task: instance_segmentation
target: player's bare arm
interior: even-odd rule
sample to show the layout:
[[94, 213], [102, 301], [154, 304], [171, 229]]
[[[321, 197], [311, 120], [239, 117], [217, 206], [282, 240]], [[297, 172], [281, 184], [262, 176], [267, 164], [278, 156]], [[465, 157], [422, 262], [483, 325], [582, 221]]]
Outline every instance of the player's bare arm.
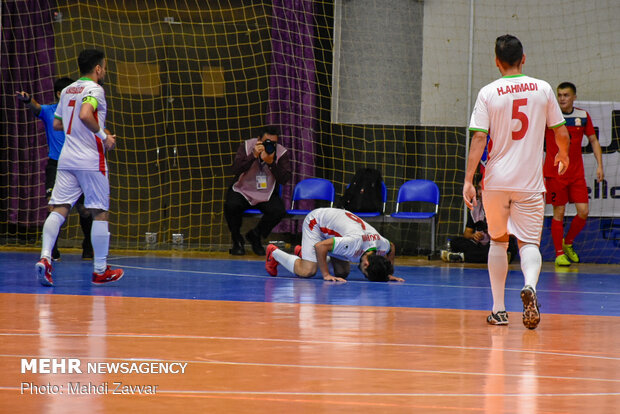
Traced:
[[394, 243], [390, 242], [390, 250], [386, 256], [392, 265], [392, 266], [394, 265], [395, 255], [395, 247]]
[[63, 129], [63, 125], [62, 120], [58, 118], [54, 118], [53, 123], [53, 129], [55, 130], [62, 131]]
[[480, 131], [476, 131], [472, 137], [468, 159], [463, 190], [463, 196], [465, 204], [469, 209], [473, 209], [473, 206], [477, 205], [476, 196], [477, 191], [473, 184], [473, 177], [483, 154], [487, 139], [487, 133]]
[[[83, 102], [80, 109], [79, 118], [89, 130], [95, 134], [98, 134], [101, 129], [97, 120], [94, 115], [95, 109], [91, 103], [87, 102]], [[106, 137], [103, 141], [104, 146], [107, 151], [112, 150], [115, 146], [115, 142], [116, 136], [108, 133], [110, 132], [106, 129], [104, 133]]]
[[599, 142], [596, 136], [594, 134], [587, 137], [591, 145], [595, 158], [597, 162], [597, 179], [600, 183], [604, 178], [604, 174], [602, 156], [602, 150]]
[[[390, 262], [393, 266], [394, 265], [395, 255], [395, 247], [394, 243], [390, 242], [390, 250], [386, 257]], [[388, 275], [388, 281], [404, 282], [405, 280], [402, 278], [396, 277], [392, 275]]]
[[331, 275], [329, 271], [329, 266], [327, 262], [327, 258], [328, 252], [332, 250], [334, 241], [332, 238], [321, 241], [315, 244], [315, 247], [317, 259], [317, 264], [320, 271], [324, 280], [328, 281], [345, 282], [347, 281], [342, 278]]
[[568, 130], [565, 125], [561, 125], [553, 130], [555, 135], [555, 141], [558, 148], [558, 152], [555, 157], [554, 162], [554, 166], [558, 166], [558, 174], [561, 175], [565, 173], [569, 165], [569, 149], [570, 139], [569, 135]]

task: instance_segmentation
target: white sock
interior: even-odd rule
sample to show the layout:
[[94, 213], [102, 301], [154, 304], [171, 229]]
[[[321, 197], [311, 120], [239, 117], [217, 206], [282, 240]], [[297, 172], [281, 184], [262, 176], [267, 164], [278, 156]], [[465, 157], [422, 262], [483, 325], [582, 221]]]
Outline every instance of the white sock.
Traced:
[[295, 262], [301, 259], [297, 256], [292, 254], [287, 253], [280, 249], [277, 249], [273, 251], [272, 255], [275, 260], [291, 273], [295, 274], [294, 269]]
[[498, 242], [491, 240], [488, 256], [488, 268], [493, 299], [493, 313], [496, 313], [500, 311], [505, 311], [505, 283], [508, 270], [508, 263], [507, 254], [508, 242]]
[[45, 258], [51, 262], [51, 251], [58, 236], [61, 227], [65, 220], [65, 218], [59, 212], [52, 211], [47, 218], [44, 224], [42, 235], [42, 241], [41, 258]]
[[107, 266], [107, 258], [109, 250], [109, 244], [110, 234], [108, 230], [108, 221], [93, 220], [91, 234], [91, 239], [94, 255], [94, 271], [97, 273], [103, 273]]
[[534, 244], [524, 244], [520, 250], [521, 267], [524, 277], [525, 285], [530, 285], [535, 291], [540, 274], [542, 263], [542, 258], [538, 246]]

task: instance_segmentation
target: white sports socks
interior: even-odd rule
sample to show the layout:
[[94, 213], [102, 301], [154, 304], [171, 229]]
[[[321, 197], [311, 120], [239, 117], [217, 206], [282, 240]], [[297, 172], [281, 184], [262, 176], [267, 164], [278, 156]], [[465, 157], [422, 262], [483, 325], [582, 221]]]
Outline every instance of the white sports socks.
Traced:
[[287, 253], [280, 249], [277, 249], [273, 251], [272, 255], [275, 260], [291, 273], [295, 274], [294, 269], [295, 262], [300, 259], [298, 256], [291, 254]]
[[42, 243], [41, 258], [46, 258], [51, 264], [51, 251], [55, 242], [57, 238], [61, 227], [65, 220], [65, 217], [58, 213], [59, 212], [52, 211], [47, 218], [44, 224], [42, 238]]
[[500, 311], [505, 311], [505, 283], [508, 270], [508, 261], [507, 254], [508, 242], [498, 242], [491, 239], [488, 257], [488, 268], [493, 299], [493, 313], [496, 313]]
[[520, 250], [521, 267], [524, 277], [525, 285], [530, 285], [535, 291], [540, 274], [542, 263], [542, 258], [538, 246], [534, 244], [524, 244]]
[[94, 271], [98, 273], [103, 273], [107, 266], [107, 258], [109, 250], [109, 244], [110, 234], [108, 230], [108, 221], [97, 220], [93, 220], [91, 235], [91, 239], [94, 255]]

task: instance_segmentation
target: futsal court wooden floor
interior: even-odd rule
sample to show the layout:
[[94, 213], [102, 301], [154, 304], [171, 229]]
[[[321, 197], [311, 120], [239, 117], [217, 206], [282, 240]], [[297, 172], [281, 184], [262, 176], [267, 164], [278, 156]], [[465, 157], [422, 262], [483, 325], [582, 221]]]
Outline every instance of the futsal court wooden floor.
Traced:
[[[318, 278], [301, 280], [281, 269], [277, 278], [267, 276], [261, 260], [231, 260], [219, 258], [112, 256], [109, 263], [125, 268], [126, 275], [116, 286], [90, 287], [91, 263], [81, 261], [78, 255], [65, 254], [54, 270], [55, 288], [43, 287], [33, 278], [37, 252], [4, 252], [0, 255], [0, 413], [17, 413], [391, 413], [616, 413], [620, 404], [620, 266], [578, 264], [559, 274], [546, 262], [538, 287], [542, 318], [538, 329], [531, 331], [522, 326], [519, 293], [523, 283], [518, 263], [511, 265], [505, 296], [511, 324], [505, 327], [488, 326], [485, 321], [492, 300], [485, 266], [446, 265], [424, 261], [397, 261], [396, 274], [406, 279], [405, 283], [371, 284], [355, 269], [346, 284], [327, 283]], [[66, 372], [77, 361], [82, 372]]]

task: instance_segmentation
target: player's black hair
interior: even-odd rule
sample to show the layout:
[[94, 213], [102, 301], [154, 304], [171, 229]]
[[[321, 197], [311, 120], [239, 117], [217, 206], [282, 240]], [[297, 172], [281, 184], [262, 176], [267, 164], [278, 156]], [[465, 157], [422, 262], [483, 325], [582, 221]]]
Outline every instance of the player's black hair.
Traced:
[[78, 64], [80, 71], [81, 76], [82, 75], [90, 74], [97, 65], [102, 65], [104, 60], [105, 56], [103, 52], [95, 49], [85, 49], [79, 54], [78, 59]]
[[71, 78], [65, 77], [56, 80], [54, 84], [54, 95], [56, 96], [58, 92], [60, 92], [69, 85], [74, 82]]
[[389, 260], [385, 257], [374, 254], [370, 254], [367, 258], [369, 263], [367, 267], [365, 276], [369, 281], [378, 282], [385, 282], [389, 281], [389, 275], [393, 274], [394, 270], [393, 266]]
[[496, 57], [502, 62], [510, 66], [511, 67], [518, 66], [523, 56], [523, 47], [519, 39], [512, 35], [508, 34], [497, 37], [496, 41], [495, 50]]
[[261, 138], [265, 136], [265, 134], [278, 136], [280, 135], [279, 131], [277, 127], [272, 125], [267, 125], [269, 126], [265, 126], [260, 130], [260, 134], [259, 137]]
[[576, 96], [576, 87], [573, 83], [569, 82], [563, 82], [558, 85], [557, 89], [571, 89]]

